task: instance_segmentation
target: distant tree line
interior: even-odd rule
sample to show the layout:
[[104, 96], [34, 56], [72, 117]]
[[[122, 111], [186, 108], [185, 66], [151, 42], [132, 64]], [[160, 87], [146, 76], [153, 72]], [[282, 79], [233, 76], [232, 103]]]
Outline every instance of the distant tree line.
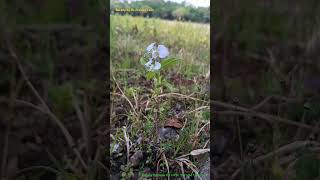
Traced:
[[[142, 1], [135, 1], [129, 4], [127, 2], [121, 3], [117, 0], [111, 0], [110, 6], [111, 10], [111, 14], [129, 14], [133, 16], [137, 16], [152, 17], [173, 20], [190, 21], [194, 22], [209, 23], [210, 21], [210, 7], [196, 7], [189, 5], [185, 3], [177, 3], [169, 1], [165, 2], [164, 0]], [[123, 9], [133, 8], [132, 9], [151, 9], [154, 11], [131, 11], [133, 12], [117, 11], [122, 8]]]

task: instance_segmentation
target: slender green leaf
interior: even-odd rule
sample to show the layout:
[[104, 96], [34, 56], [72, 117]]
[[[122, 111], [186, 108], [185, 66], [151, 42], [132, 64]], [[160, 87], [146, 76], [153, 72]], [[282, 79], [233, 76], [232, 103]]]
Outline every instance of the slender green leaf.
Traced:
[[177, 64], [179, 60], [175, 58], [168, 58], [170, 59], [163, 60], [161, 63], [161, 68], [163, 69], [171, 67], [176, 64]]
[[148, 80], [152, 79], [155, 75], [155, 73], [153, 72], [148, 72], [147, 75], [147, 80]]
[[144, 57], [141, 57], [140, 59], [140, 63], [141, 65], [145, 65], [147, 62]]
[[163, 82], [164, 86], [168, 88], [170, 91], [174, 91], [174, 86], [169, 83], [170, 82], [164, 81]]

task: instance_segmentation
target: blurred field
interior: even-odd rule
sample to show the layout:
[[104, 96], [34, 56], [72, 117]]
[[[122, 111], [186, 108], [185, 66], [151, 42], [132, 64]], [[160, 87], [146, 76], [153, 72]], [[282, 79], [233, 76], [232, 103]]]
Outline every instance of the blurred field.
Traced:
[[138, 68], [140, 65], [138, 61], [148, 45], [153, 42], [157, 42], [166, 45], [169, 49], [171, 54], [183, 60], [179, 65], [177, 70], [191, 76], [195, 74], [204, 74], [209, 70], [210, 46], [210, 26], [207, 24], [201, 24], [184, 22], [168, 21], [164, 20], [139, 17], [123, 16], [111, 16], [110, 37], [111, 47], [110, 51], [111, 55], [111, 63], [113, 68]]

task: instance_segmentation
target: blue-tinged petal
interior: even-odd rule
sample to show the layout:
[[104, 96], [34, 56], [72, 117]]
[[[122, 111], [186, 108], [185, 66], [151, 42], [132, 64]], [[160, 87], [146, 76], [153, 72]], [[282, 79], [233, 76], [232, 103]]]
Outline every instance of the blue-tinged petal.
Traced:
[[149, 60], [144, 66], [148, 69], [152, 68], [150, 67], [153, 66], [152, 62], [154, 61], [151, 59], [149, 59]]
[[158, 48], [159, 57], [162, 58], [164, 58], [168, 56], [169, 54], [168, 48], [167, 48], [163, 45], [159, 45]]
[[153, 50], [152, 53], [152, 58], [156, 59], [157, 58], [159, 53], [155, 50]]
[[154, 71], [155, 70], [159, 70], [161, 68], [161, 64], [159, 62], [155, 62], [155, 63], [152, 69]]
[[151, 51], [154, 47], [155, 43], [152, 43], [149, 45], [148, 46], [146, 49], [147, 51]]

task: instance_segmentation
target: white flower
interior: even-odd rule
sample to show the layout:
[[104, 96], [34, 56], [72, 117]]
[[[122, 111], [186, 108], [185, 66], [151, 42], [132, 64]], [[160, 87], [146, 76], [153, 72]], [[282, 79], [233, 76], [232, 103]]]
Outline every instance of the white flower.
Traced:
[[[145, 65], [146, 69], [150, 71], [160, 70], [159, 69], [161, 68], [161, 64], [158, 62], [159, 60], [164, 58], [168, 56], [169, 54], [168, 48], [167, 48], [163, 45], [158, 45], [157, 47], [155, 42], [148, 45], [148, 47], [146, 49], [147, 53], [145, 54], [149, 56], [149, 60]], [[150, 56], [151, 54], [151, 58]]]
[[154, 59], [158, 57], [163, 58], [167, 57], [169, 54], [168, 48], [163, 45], [158, 45], [158, 47], [155, 46], [156, 43], [151, 43], [146, 49], [147, 53], [151, 53], [152, 54], [152, 58], [154, 58]]
[[151, 58], [145, 65], [146, 69], [149, 71], [155, 71], [160, 69], [161, 68], [161, 64], [159, 62], [153, 61]]
[[169, 55], [169, 51], [168, 50], [164, 45], [159, 45], [158, 48], [158, 53], [160, 58], [164, 58], [168, 56]]
[[159, 53], [155, 50], [152, 50], [152, 58], [155, 59], [157, 58]]
[[154, 47], [155, 43], [151, 43], [146, 49], [149, 53]]

